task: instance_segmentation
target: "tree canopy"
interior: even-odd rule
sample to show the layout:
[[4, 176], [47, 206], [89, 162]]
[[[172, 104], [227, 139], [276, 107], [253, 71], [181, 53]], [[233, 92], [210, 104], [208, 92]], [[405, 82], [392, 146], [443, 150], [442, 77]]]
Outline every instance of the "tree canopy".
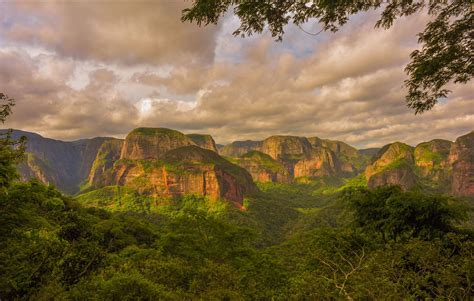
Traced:
[[395, 1], [373, 0], [290, 0], [286, 1], [276, 0], [194, 0], [192, 6], [184, 10], [182, 16], [183, 21], [195, 22], [200, 25], [216, 24], [223, 15], [231, 8], [236, 16], [240, 19], [240, 27], [233, 32], [235, 36], [244, 36], [260, 33], [266, 28], [271, 32], [272, 36], [281, 41], [283, 37], [285, 26], [291, 23], [301, 28], [302, 24], [316, 20], [322, 27], [322, 31], [337, 31], [339, 27], [348, 22], [350, 16], [358, 13], [381, 8], [381, 16], [374, 26], [389, 29], [397, 18], [427, 11], [431, 18], [423, 32], [418, 34], [418, 41], [421, 45], [421, 49], [413, 51], [410, 56], [411, 60], [405, 69], [408, 75], [405, 85], [408, 89], [406, 97], [407, 105], [414, 110], [416, 114], [429, 110], [441, 99], [447, 96], [451, 92], [446, 88], [450, 82], [465, 84], [472, 78], [474, 71], [474, 66], [472, 58], [474, 54], [474, 33], [472, 29], [473, 17], [470, 0], [411, 0]]
[[[5, 187], [9, 186], [12, 181], [18, 177], [16, 169], [16, 164], [20, 161], [23, 156], [25, 146], [26, 138], [23, 137], [17, 141], [11, 139], [11, 131], [8, 131], [0, 133], [0, 188], [4, 189]], [[15, 100], [0, 92], [0, 122], [5, 123], [6, 119], [12, 113], [12, 108], [15, 104]]]

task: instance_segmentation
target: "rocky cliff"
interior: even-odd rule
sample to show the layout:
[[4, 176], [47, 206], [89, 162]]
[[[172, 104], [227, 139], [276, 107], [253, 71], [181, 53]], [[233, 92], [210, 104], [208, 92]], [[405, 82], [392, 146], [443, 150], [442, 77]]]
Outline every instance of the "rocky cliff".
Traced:
[[136, 128], [126, 136], [121, 152], [120, 158], [133, 160], [140, 159], [160, 159], [167, 151], [178, 148], [183, 146], [196, 145], [193, 141], [181, 132], [164, 128]]
[[[369, 160], [369, 156], [361, 154], [354, 148], [344, 142], [324, 139], [313, 137], [307, 138], [303, 137], [278, 135], [269, 137], [260, 143], [250, 142], [243, 143], [239, 142], [235, 142], [225, 147], [220, 153], [227, 154], [239, 165], [245, 168], [259, 181], [266, 181], [270, 180], [276, 182], [291, 180], [296, 177], [350, 177], [355, 175], [364, 168]], [[263, 153], [268, 155], [272, 160], [285, 168], [286, 170], [285, 174], [277, 176], [266, 171], [261, 165], [260, 158], [255, 155]], [[261, 152], [249, 152], [250, 156], [244, 160], [240, 153], [249, 148], [258, 148]]]
[[219, 151], [219, 154], [226, 157], [239, 157], [253, 150], [260, 150], [262, 145], [262, 141], [257, 141], [248, 140], [244, 141], [235, 141], [222, 147]]
[[89, 174], [88, 181], [91, 186], [95, 187], [99, 187], [104, 185], [111, 180], [111, 176], [110, 172], [115, 162], [120, 159], [121, 152], [124, 140], [119, 139], [111, 139], [111, 140], [104, 142], [99, 149], [96, 156]]
[[276, 160], [283, 161], [297, 161], [302, 159], [311, 154], [312, 148], [311, 144], [306, 137], [288, 136], [271, 136], [263, 141], [261, 151], [267, 154], [271, 157]]
[[416, 169], [419, 176], [438, 185], [449, 185], [451, 174], [451, 170], [448, 158], [453, 142], [446, 140], [437, 139], [427, 142], [421, 143], [416, 146], [414, 152], [414, 157]]
[[273, 182], [288, 183], [292, 180], [289, 173], [283, 164], [275, 160], [268, 155], [258, 151], [251, 151], [237, 158], [231, 158], [232, 162], [240, 166], [246, 170], [250, 173], [254, 181], [263, 182]]
[[36, 178], [45, 183], [53, 184], [66, 193], [73, 194], [79, 191], [79, 187], [87, 178], [98, 150], [102, 143], [112, 138], [99, 137], [90, 139], [83, 139], [75, 141], [63, 141], [45, 138], [37, 134], [18, 130], [14, 130], [11, 138], [16, 139], [22, 136], [27, 136], [26, 159], [17, 167], [23, 180], [27, 180], [32, 178]]
[[370, 165], [369, 164], [364, 172], [370, 188], [386, 185], [399, 185], [405, 189], [412, 189], [416, 184], [416, 177], [413, 170], [414, 162], [413, 147], [400, 142], [397, 142], [384, 146], [375, 157]]
[[297, 161], [294, 167], [294, 177], [333, 177], [341, 174], [341, 165], [338, 159], [333, 151], [326, 147], [314, 147], [309, 154], [308, 154], [302, 159]]
[[[417, 187], [437, 192], [448, 192], [458, 195], [474, 195], [473, 173], [474, 167], [473, 141], [474, 131], [458, 138], [455, 143], [438, 139], [418, 144], [415, 148], [399, 142], [390, 144], [377, 151], [367, 166], [370, 156], [378, 149], [357, 150], [344, 142], [313, 137], [308, 138], [292, 136], [272, 136], [262, 141], [237, 141], [221, 148], [219, 153], [229, 155], [228, 159], [247, 170], [255, 181], [291, 182], [295, 177], [350, 177], [356, 175], [367, 165], [363, 172], [370, 188], [389, 184], [400, 185], [406, 189]], [[123, 140], [112, 138], [101, 138], [85, 139], [69, 142], [45, 138], [31, 132], [13, 131], [13, 138], [17, 139], [24, 134], [28, 139], [26, 158], [18, 167], [22, 179], [37, 178], [43, 182], [56, 185], [62, 191], [71, 194], [78, 192], [80, 185], [88, 181], [90, 188], [126, 183], [130, 185], [131, 181], [117, 180], [117, 174], [127, 175], [126, 179], [136, 178], [133, 183], [137, 184], [150, 165], [167, 166], [172, 169], [166, 171], [172, 176], [169, 182], [180, 188], [176, 191], [204, 192], [196, 188], [197, 179], [178, 177], [189, 164], [175, 165], [163, 161], [166, 155], [176, 149], [193, 146], [208, 149], [215, 153], [217, 147], [211, 136], [195, 134], [186, 135], [174, 130], [159, 128], [139, 128], [134, 130]], [[213, 174], [218, 179], [228, 178], [225, 174], [232, 174], [219, 168], [217, 173], [203, 163], [203, 169], [199, 173], [207, 175], [203, 179], [220, 187], [228, 183], [206, 177]], [[206, 195], [225, 196], [235, 200], [240, 200], [238, 191], [245, 192], [245, 188], [231, 188], [236, 193], [220, 193], [226, 189], [212, 189], [210, 185], [205, 191]], [[204, 159], [201, 153], [201, 159], [197, 160], [190, 170], [197, 170], [197, 162]], [[145, 185], [135, 185], [146, 192], [150, 189]], [[175, 195], [170, 185], [170, 195]], [[190, 147], [190, 153], [198, 152]], [[224, 165], [231, 170], [233, 165]]]
[[35, 178], [45, 184], [52, 184], [59, 183], [61, 179], [58, 179], [58, 173], [53, 170], [48, 164], [41, 159], [34, 155], [33, 153], [27, 152], [23, 161], [18, 166], [18, 170], [22, 180], [26, 181], [30, 179]]
[[313, 147], [325, 147], [331, 150], [335, 155], [340, 163], [341, 172], [343, 172], [345, 176], [351, 176], [355, 175], [364, 170], [367, 165], [370, 161], [371, 155], [367, 155], [346, 143], [341, 141], [325, 139], [321, 139], [317, 137], [311, 137], [307, 139], [309, 140]]
[[198, 194], [207, 196], [213, 199], [225, 199], [232, 202], [238, 207], [243, 206], [243, 196], [256, 192], [257, 189], [249, 173], [242, 168], [227, 161], [214, 152], [197, 146], [185, 146], [170, 151], [163, 155], [160, 160], [156, 159], [139, 160], [121, 159], [116, 161], [102, 185], [118, 185], [133, 188], [141, 194], [159, 198], [164, 197], [172, 197], [187, 194]]
[[456, 195], [465, 195], [474, 196], [474, 131], [469, 133], [456, 139], [456, 140], [452, 146], [449, 154], [448, 161], [452, 167], [452, 187], [451, 192]]
[[196, 145], [202, 148], [210, 150], [216, 152], [218, 152], [215, 141], [214, 140], [211, 135], [195, 134], [187, 134], [186, 136], [192, 140]]
[[312, 147], [310, 143], [307, 138], [303, 137], [291, 136], [272, 136], [265, 139], [262, 144], [261, 151], [276, 160], [282, 163], [292, 178], [294, 177], [294, 169], [297, 162], [303, 159], [310, 157], [312, 153]]

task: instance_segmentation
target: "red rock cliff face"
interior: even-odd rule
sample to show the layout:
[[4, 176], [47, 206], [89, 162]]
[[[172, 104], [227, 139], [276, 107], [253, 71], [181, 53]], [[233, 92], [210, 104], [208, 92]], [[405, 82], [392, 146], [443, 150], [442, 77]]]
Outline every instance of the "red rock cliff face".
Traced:
[[213, 199], [225, 199], [232, 202], [238, 207], [242, 207], [244, 196], [256, 192], [257, 189], [250, 175], [243, 169], [227, 161], [212, 151], [202, 149], [196, 146], [186, 146], [167, 152], [160, 160], [153, 159], [143, 160], [120, 160], [115, 163], [102, 185], [120, 185], [133, 188], [143, 194], [159, 197], [170, 197], [188, 194], [198, 194], [207, 196]]
[[160, 159], [167, 151], [181, 147], [195, 144], [192, 140], [181, 133], [177, 131], [163, 128], [138, 128], [129, 133], [126, 138], [121, 151], [120, 159], [129, 159], [133, 160], [142, 159]]
[[310, 143], [307, 138], [302, 137], [290, 136], [271, 136], [263, 141], [263, 143], [261, 151], [267, 154], [271, 157], [276, 160], [297, 160], [301, 159], [306, 156], [311, 154], [312, 148]]
[[469, 133], [456, 139], [455, 143], [452, 145], [448, 160], [452, 166], [452, 193], [456, 195], [474, 196], [474, 131]]
[[254, 181], [261, 182], [270, 182], [289, 183], [293, 180], [283, 164], [275, 160], [268, 155], [258, 151], [252, 151], [238, 158], [235, 158], [235, 163], [243, 168], [248, 171], [251, 175]]
[[310, 155], [303, 159], [297, 162], [294, 167], [294, 177], [314, 177], [335, 176], [340, 173], [341, 170], [340, 165], [334, 153], [330, 149], [323, 147], [315, 147], [312, 151]]

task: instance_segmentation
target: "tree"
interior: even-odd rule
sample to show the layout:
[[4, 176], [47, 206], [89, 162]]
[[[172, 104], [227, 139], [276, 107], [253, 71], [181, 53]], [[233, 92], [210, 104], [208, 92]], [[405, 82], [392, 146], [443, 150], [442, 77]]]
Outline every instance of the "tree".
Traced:
[[431, 240], [437, 237], [441, 237], [448, 233], [456, 231], [455, 225], [460, 222], [467, 219], [465, 208], [459, 204], [453, 205], [449, 197], [434, 195], [429, 195], [417, 192], [402, 192], [400, 188], [396, 186], [390, 186], [370, 190], [363, 188], [359, 188], [349, 189], [343, 192], [343, 198], [348, 201], [349, 207], [353, 210], [355, 225], [369, 232], [381, 234], [383, 240], [390, 239], [396, 241], [402, 239], [417, 238]]
[[[16, 141], [11, 138], [12, 132], [13, 131], [10, 130], [0, 133], [0, 186], [1, 190], [9, 186], [12, 181], [18, 177], [16, 169], [16, 165], [23, 157], [25, 149], [26, 137], [22, 137]], [[6, 95], [0, 92], [0, 122], [5, 123], [6, 119], [12, 113], [12, 108], [15, 104], [14, 100]]]
[[404, 68], [409, 77], [405, 82], [408, 92], [406, 96], [407, 105], [414, 110], [416, 114], [429, 110], [442, 98], [447, 96], [450, 92], [446, 87], [450, 82], [466, 84], [472, 77], [474, 72], [474, 66], [472, 58], [474, 54], [474, 33], [472, 29], [473, 15], [470, 0], [396, 0], [392, 1], [376, 0], [287, 0], [194, 0], [191, 7], [183, 10], [182, 21], [196, 22], [199, 26], [217, 23], [220, 18], [232, 7], [235, 15], [240, 19], [240, 26], [233, 34], [237, 36], [245, 36], [263, 32], [266, 27], [277, 40], [281, 41], [284, 34], [284, 26], [291, 23], [301, 28], [301, 25], [313, 19], [317, 19], [322, 26], [322, 31], [330, 31], [334, 32], [348, 21], [350, 15], [375, 9], [382, 8], [381, 17], [374, 26], [389, 29], [398, 17], [411, 15], [426, 10], [433, 18], [427, 24], [423, 32], [418, 34], [418, 41], [422, 46], [421, 50], [415, 50], [410, 54], [411, 62]]

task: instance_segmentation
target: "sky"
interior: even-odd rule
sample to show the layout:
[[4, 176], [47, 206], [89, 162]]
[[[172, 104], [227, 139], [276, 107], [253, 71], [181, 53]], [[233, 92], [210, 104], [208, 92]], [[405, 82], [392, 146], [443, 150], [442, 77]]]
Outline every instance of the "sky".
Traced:
[[[286, 26], [283, 42], [276, 42], [268, 31], [247, 38], [235, 37], [231, 34], [239, 25], [238, 19], [229, 12], [217, 25], [202, 27], [180, 21], [181, 11], [191, 2], [178, 0], [146, 1], [0, 1], [0, 90], [16, 100], [14, 113], [4, 126], [35, 132], [50, 138], [69, 140], [99, 136], [123, 137], [135, 127], [168, 127], [187, 133], [210, 133], [217, 142], [223, 144], [238, 140], [260, 140], [275, 134], [320, 137], [341, 140], [360, 148], [381, 146], [394, 141], [402, 141], [412, 145], [436, 138], [451, 140], [474, 129], [474, 88], [472, 84], [451, 86], [453, 93], [432, 110], [417, 116], [405, 105], [404, 68], [409, 61], [409, 54], [418, 47], [416, 34], [422, 31], [429, 17], [420, 14], [399, 19], [390, 30], [373, 28], [380, 11], [358, 14], [336, 33], [324, 32], [314, 37], [293, 25]], [[302, 27], [309, 32], [319, 32], [320, 26], [313, 20]]]

